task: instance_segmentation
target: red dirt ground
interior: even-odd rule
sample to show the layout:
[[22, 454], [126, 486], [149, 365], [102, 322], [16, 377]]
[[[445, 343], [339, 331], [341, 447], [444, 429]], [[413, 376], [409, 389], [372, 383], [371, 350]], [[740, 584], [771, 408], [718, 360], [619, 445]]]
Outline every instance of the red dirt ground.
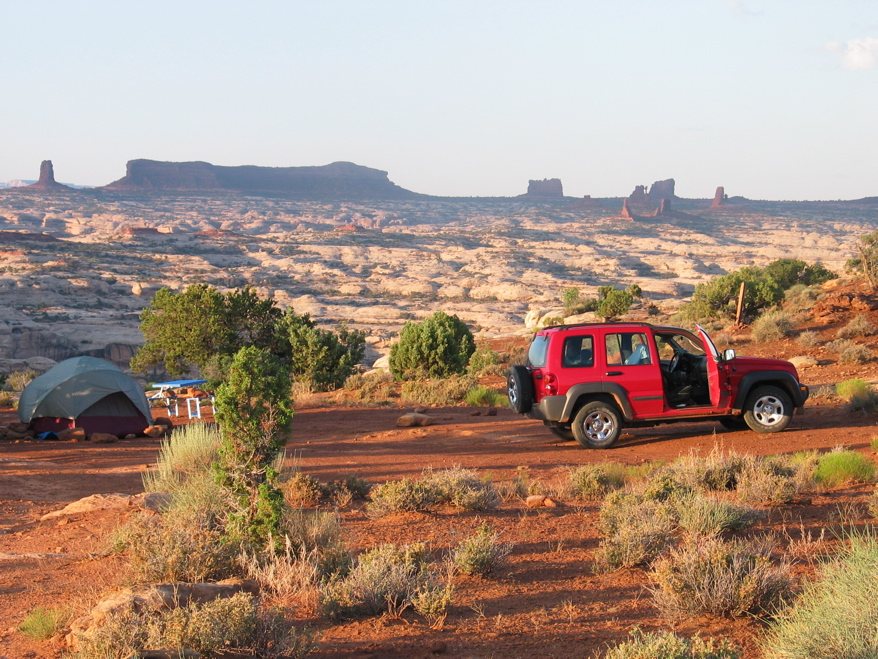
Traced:
[[[374, 521], [366, 517], [359, 501], [340, 512], [348, 546], [357, 551], [385, 542], [428, 541], [437, 558], [485, 519], [516, 545], [506, 565], [489, 578], [455, 577], [455, 601], [441, 629], [431, 629], [423, 618], [407, 611], [401, 619], [371, 617], [331, 625], [303, 606], [296, 616], [322, 633], [317, 658], [411, 657], [588, 657], [623, 639], [634, 625], [648, 630], [669, 627], [652, 604], [645, 570], [633, 569], [607, 574], [595, 573], [591, 567], [598, 544], [597, 505], [570, 501], [558, 508], [531, 510], [514, 500], [489, 513], [461, 513], [449, 510], [391, 515]], [[425, 467], [465, 466], [502, 481], [511, 478], [520, 466], [528, 467], [531, 478], [548, 482], [563, 478], [569, 466], [611, 460], [630, 464], [675, 458], [693, 451], [704, 455], [718, 445], [735, 452], [763, 455], [847, 446], [875, 458], [870, 446], [877, 418], [850, 412], [842, 402], [814, 397], [786, 431], [772, 435], [730, 431], [710, 422], [637, 429], [625, 434], [616, 449], [591, 452], [555, 438], [540, 424], [501, 409], [497, 416], [473, 415], [470, 407], [431, 409], [438, 424], [423, 428], [395, 428], [399, 408], [314, 407], [298, 411], [288, 450], [303, 471], [325, 481], [352, 474], [373, 482], [419, 475]], [[130, 576], [123, 558], [107, 554], [104, 538], [127, 514], [89, 513], [40, 523], [39, 516], [92, 493], [139, 493], [142, 473], [155, 461], [159, 440], [139, 439], [109, 444], [34, 442], [0, 443], [0, 659], [61, 656], [58, 643], [30, 641], [16, 630], [25, 613], [37, 606], [68, 606], [79, 615]], [[780, 548], [802, 530], [815, 532], [863, 509], [875, 486], [869, 484], [807, 494], [792, 504], [770, 509], [753, 533], [778, 532]], [[692, 618], [675, 627], [680, 634], [730, 637], [754, 658], [762, 623], [754, 618]], [[857, 376], [875, 380], [876, 366], [845, 367], [829, 362], [818, 347], [809, 351], [825, 364], [801, 374], [808, 384], [833, 382]], [[789, 343], [746, 348], [746, 353], [791, 356], [810, 352]], [[805, 557], [793, 566], [798, 576], [813, 572], [813, 564]], [[0, 424], [13, 420], [13, 411], [0, 412]], [[56, 557], [26, 558], [26, 553], [60, 554]], [[828, 324], [819, 329], [832, 339]]]

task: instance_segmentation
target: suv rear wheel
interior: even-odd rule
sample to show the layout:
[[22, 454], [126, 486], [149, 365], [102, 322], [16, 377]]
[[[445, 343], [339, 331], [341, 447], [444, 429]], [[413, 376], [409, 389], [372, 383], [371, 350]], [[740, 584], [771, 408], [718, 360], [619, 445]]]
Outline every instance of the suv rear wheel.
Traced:
[[587, 448], [609, 448], [617, 441], [621, 433], [620, 415], [617, 409], [612, 405], [603, 401], [593, 401], [583, 406], [576, 414], [572, 424], [573, 435], [580, 445]]
[[510, 368], [507, 379], [507, 392], [511, 409], [517, 413], [524, 414], [531, 410], [533, 403], [533, 385], [530, 372], [525, 366], [517, 365]]
[[776, 386], [762, 386], [756, 388], [748, 395], [744, 409], [744, 418], [748, 426], [753, 430], [760, 433], [768, 433], [781, 431], [787, 427], [791, 421], [793, 409], [792, 401], [786, 392]]

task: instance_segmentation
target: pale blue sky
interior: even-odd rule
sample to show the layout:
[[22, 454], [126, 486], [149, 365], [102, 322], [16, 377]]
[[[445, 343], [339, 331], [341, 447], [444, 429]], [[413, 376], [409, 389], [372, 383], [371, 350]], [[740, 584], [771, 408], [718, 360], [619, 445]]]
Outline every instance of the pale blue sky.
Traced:
[[314, 166], [342, 159], [388, 171], [392, 181], [411, 190], [435, 195], [504, 196], [524, 193], [528, 179], [559, 177], [568, 195], [625, 196], [637, 185], [674, 177], [681, 197], [710, 197], [719, 184], [730, 194], [759, 199], [847, 199], [878, 195], [878, 4], [872, 0], [613, 0], [464, 0], [163, 1], [0, 1], [0, 180], [36, 177], [41, 159], [53, 159], [58, 180], [99, 186], [121, 177], [128, 159], [203, 160], [219, 165]]

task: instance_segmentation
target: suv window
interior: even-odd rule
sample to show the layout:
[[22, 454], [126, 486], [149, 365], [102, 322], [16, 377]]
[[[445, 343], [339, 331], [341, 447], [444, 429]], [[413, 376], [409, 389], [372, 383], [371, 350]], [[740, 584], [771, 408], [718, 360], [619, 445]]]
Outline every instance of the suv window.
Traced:
[[652, 363], [645, 333], [608, 333], [605, 338], [607, 366], [632, 365], [645, 365]]
[[659, 358], [666, 361], [672, 358], [676, 348], [693, 355], [702, 356], [705, 354], [702, 346], [694, 341], [692, 337], [681, 333], [676, 333], [672, 334], [656, 334], [656, 341], [657, 347], [659, 354]]
[[542, 368], [546, 365], [548, 345], [549, 339], [548, 335], [537, 335], [533, 340], [529, 348], [527, 360], [527, 365], [534, 368]]
[[562, 367], [568, 368], [575, 367], [590, 367], [594, 365], [593, 338], [590, 336], [572, 336], [566, 338], [563, 345], [562, 362]]

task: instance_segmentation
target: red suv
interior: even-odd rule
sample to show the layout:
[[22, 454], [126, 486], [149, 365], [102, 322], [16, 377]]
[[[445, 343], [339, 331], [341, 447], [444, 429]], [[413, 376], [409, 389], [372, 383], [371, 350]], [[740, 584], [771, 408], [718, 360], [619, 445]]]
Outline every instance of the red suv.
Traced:
[[713, 417], [732, 430], [748, 427], [762, 434], [786, 429], [796, 408], [802, 408], [810, 393], [807, 386], [799, 382], [797, 370], [790, 362], [776, 359], [737, 356], [731, 348], [721, 354], [705, 331], [699, 326], [697, 335], [681, 328], [637, 323], [609, 323], [554, 326], [538, 331], [530, 344], [526, 366], [513, 366], [508, 373], [508, 393], [512, 410], [543, 421], [555, 435], [568, 440], [575, 439], [586, 448], [607, 448], [615, 444], [624, 426], [643, 426]]

